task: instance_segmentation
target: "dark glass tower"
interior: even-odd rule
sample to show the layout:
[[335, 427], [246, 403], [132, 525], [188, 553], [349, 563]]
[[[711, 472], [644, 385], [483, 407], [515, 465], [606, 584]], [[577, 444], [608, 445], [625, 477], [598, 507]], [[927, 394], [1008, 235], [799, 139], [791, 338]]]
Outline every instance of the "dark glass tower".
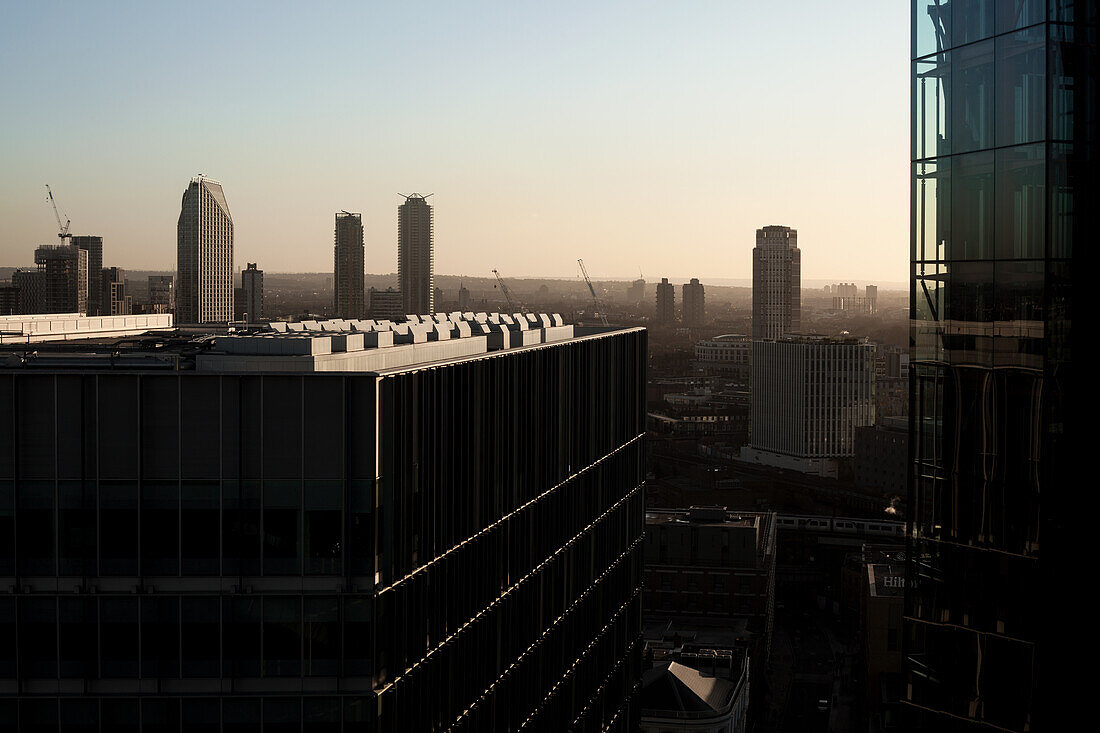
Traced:
[[909, 587], [905, 613], [907, 656], [905, 701], [914, 725], [933, 730], [1048, 730], [1065, 671], [1054, 658], [1062, 649], [1065, 620], [1045, 623], [1044, 604], [1068, 602], [1062, 582], [1076, 529], [1069, 524], [1079, 500], [1069, 484], [1071, 445], [1082, 436], [1072, 364], [1075, 302], [1086, 290], [1076, 281], [1095, 272], [1083, 259], [1095, 244], [1096, 170], [1096, 1], [1063, 0], [913, 0], [912, 126], [911, 446]]
[[[410, 732], [415, 731], [634, 731], [638, 721], [632, 704], [640, 676], [646, 332], [632, 328], [571, 339], [560, 326], [522, 348], [497, 348], [464, 324], [466, 336], [425, 343], [364, 347], [361, 333], [303, 332], [258, 336], [244, 352], [236, 336], [212, 348], [208, 338], [186, 344], [151, 337], [144, 345], [40, 344], [32, 360], [0, 354], [0, 659], [0, 731]], [[406, 364], [376, 371], [348, 368], [351, 359]]]

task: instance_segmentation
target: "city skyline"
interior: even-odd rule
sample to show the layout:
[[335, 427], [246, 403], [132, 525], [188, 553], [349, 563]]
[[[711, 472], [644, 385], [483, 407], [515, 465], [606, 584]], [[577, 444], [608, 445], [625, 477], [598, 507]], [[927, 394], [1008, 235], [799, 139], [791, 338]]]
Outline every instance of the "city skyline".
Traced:
[[[392, 214], [398, 191], [435, 191], [439, 252], [435, 271], [572, 277], [581, 255], [596, 278], [707, 272], [728, 279], [750, 278], [752, 231], [779, 221], [799, 229], [807, 252], [806, 279], [906, 280], [905, 254], [881, 241], [907, 242], [906, 150], [907, 91], [891, 81], [908, 70], [905, 7], [825, 9], [794, 1], [773, 9], [714, 6], [502, 9], [498, 12], [439, 7], [403, 12], [349, 7], [339, 28], [308, 13], [252, 14], [244, 7], [225, 8], [220, 24], [195, 26], [203, 15], [158, 8], [121, 20], [118, 12], [66, 8], [63, 24], [49, 9], [12, 8], [0, 56], [14, 72], [0, 82], [6, 100], [0, 155], [10, 175], [0, 186], [0, 265], [27, 265], [25, 252], [57, 234], [41, 185], [50, 182], [76, 233], [100, 234], [114, 261], [132, 270], [171, 269], [178, 181], [203, 171], [232, 189], [239, 259], [259, 262], [270, 272], [327, 270], [331, 211], [345, 209], [364, 212], [367, 272], [396, 272], [397, 224]], [[328, 41], [268, 66], [255, 63], [297, 33]], [[881, 39], [838, 56], [821, 38], [831, 32]], [[824, 141], [853, 138], [864, 141], [842, 168]], [[844, 85], [815, 83], [818, 55], [828, 52]], [[431, 50], [406, 50], [401, 41], [421, 28], [439, 44]], [[188, 46], [164, 45], [150, 28], [177, 26]], [[82, 27], [81, 37], [61, 34], [70, 51], [55, 58], [52, 34], [60, 27]], [[92, 42], [97, 50], [78, 70], [67, 69], [65, 59]], [[785, 68], [760, 68], [782, 33]], [[860, 104], [857, 91], [871, 84], [885, 91], [881, 105]], [[867, 177], [880, 182], [855, 200], [844, 193]], [[58, 96], [84, 115], [57, 115]], [[865, 238], [852, 239], [851, 219], [859, 217]], [[793, 11], [808, 21], [790, 27], [783, 17]], [[247, 19], [249, 35], [236, 33]]]

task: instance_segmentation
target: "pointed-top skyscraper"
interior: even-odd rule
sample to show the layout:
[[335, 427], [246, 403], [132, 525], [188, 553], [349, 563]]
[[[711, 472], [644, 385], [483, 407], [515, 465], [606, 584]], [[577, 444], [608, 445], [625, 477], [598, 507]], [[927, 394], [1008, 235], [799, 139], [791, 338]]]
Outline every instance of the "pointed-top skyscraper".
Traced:
[[233, 285], [233, 223], [221, 184], [200, 174], [191, 180], [183, 195], [177, 227], [178, 246], [177, 253], [177, 302], [176, 321], [181, 324], [227, 322], [233, 319], [234, 292]]

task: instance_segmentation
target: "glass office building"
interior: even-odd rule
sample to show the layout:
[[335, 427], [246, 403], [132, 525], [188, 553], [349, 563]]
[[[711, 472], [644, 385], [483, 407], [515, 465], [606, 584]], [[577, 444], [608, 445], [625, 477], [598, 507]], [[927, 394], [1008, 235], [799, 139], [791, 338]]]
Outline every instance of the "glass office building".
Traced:
[[1095, 272], [1082, 263], [1095, 233], [1092, 209], [1096, 207], [1096, 1], [1059, 0], [914, 0], [912, 22], [911, 450], [909, 587], [906, 603], [906, 708], [918, 725], [937, 730], [1036, 730], [1045, 721], [1044, 694], [1053, 694], [1051, 657], [1057, 631], [1043, 624], [1041, 614], [1063, 564], [1072, 509], [1068, 442], [1080, 436], [1072, 367], [1076, 281]]
[[[468, 356], [376, 371], [322, 371], [319, 365], [357, 356], [307, 349], [307, 370], [291, 373], [287, 356], [219, 354], [198, 342], [163, 340], [101, 356], [40, 344], [34, 357], [0, 359], [0, 563], [0, 731], [356, 731], [631, 730], [640, 665], [646, 332], [635, 328], [493, 351]], [[422, 347], [429, 356], [477, 339], [468, 338], [388, 348], [398, 355]], [[278, 349], [278, 334], [267, 334], [256, 343]], [[215, 371], [202, 359], [230, 360]], [[325, 332], [316, 341], [353, 338]]]

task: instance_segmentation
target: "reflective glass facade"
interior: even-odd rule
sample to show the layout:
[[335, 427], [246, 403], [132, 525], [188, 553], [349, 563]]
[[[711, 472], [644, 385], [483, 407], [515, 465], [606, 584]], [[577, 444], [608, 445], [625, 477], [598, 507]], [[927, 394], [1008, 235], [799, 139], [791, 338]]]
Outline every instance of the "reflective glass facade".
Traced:
[[640, 661], [640, 595], [642, 562], [646, 333], [638, 329], [378, 374], [206, 374], [202, 372], [0, 368], [0, 488], [0, 730], [355, 731], [629, 730]]
[[1038, 730], [1044, 721], [1044, 660], [1049, 695], [1051, 631], [1042, 621], [1043, 603], [1062, 562], [1065, 524], [1070, 518], [1068, 444], [1081, 430], [1073, 400], [1072, 344], [1076, 281], [1094, 273], [1083, 261], [1093, 243], [1096, 196], [1096, 2], [1061, 0], [914, 0], [912, 22], [911, 438], [909, 591], [906, 599], [907, 683], [905, 699], [914, 722], [929, 729]]

